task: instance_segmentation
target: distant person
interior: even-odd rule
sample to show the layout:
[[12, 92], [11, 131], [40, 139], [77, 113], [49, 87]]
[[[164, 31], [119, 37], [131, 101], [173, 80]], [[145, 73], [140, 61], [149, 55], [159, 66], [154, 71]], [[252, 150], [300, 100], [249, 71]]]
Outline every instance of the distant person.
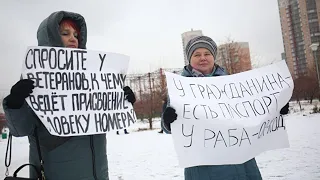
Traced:
[[[3, 105], [10, 133], [14, 136], [19, 137], [28, 136], [29, 142], [29, 163], [36, 165], [40, 170], [40, 165], [36, 143], [35, 133], [37, 133], [40, 141], [41, 152], [44, 163], [44, 175], [47, 180], [109, 180], [106, 147], [106, 135], [102, 134], [82, 136], [66, 137], [53, 136], [47, 130], [30, 107], [28, 105], [25, 100], [32, 92], [34, 88], [34, 82], [29, 79], [20, 79], [11, 89], [10, 95], [3, 100]], [[53, 13], [40, 24], [37, 34], [38, 46], [66, 47], [71, 48], [86, 49], [87, 35], [87, 29], [85, 19], [79, 14], [70, 12], [61, 11]], [[124, 92], [128, 101], [134, 104], [135, 100], [135, 96], [131, 89], [126, 86]], [[37, 173], [30, 167], [30, 178], [37, 179]]]
[[[127, 129], [124, 129], [124, 133], [127, 134], [129, 134], [129, 132], [127, 132]], [[119, 135], [119, 131], [116, 131], [116, 134]]]
[[[217, 52], [217, 46], [215, 42], [209, 37], [204, 36], [200, 36], [192, 39], [187, 43], [185, 50], [189, 63], [188, 65], [184, 66], [182, 76], [189, 77], [207, 77], [222, 76], [227, 75], [225, 70], [215, 63]], [[215, 165], [197, 166], [185, 168], [184, 172], [185, 180], [261, 180], [262, 178], [259, 169], [254, 158], [242, 164], [232, 165]], [[174, 108], [170, 107], [170, 103], [169, 102], [163, 114], [163, 127], [165, 132], [171, 132], [170, 124], [177, 119], [177, 115]], [[281, 112], [282, 113], [288, 113], [288, 106], [285, 106]]]

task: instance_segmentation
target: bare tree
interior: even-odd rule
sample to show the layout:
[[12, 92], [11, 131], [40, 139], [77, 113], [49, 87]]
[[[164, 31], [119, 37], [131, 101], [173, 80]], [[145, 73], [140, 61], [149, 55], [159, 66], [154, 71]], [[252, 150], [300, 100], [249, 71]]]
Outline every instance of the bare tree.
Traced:
[[[167, 95], [167, 89], [166, 78], [165, 73], [164, 75], [164, 69], [160, 68], [159, 70], [149, 73], [136, 75], [132, 75], [129, 82], [137, 96], [137, 100], [134, 104], [134, 109], [136, 113], [138, 119], [142, 120], [147, 120], [149, 124], [149, 129], [153, 129], [153, 121], [155, 117], [161, 117], [162, 111], [163, 101]], [[170, 71], [174, 73], [181, 73], [179, 69], [166, 69], [165, 71]]]
[[135, 113], [136, 111], [137, 118], [142, 120], [147, 119], [149, 124], [149, 129], [153, 129], [153, 119], [156, 117], [160, 117], [162, 112], [162, 99], [163, 99], [162, 95], [166, 86], [164, 77], [161, 73], [155, 72], [157, 73], [147, 73], [146, 78], [145, 91], [138, 90], [140, 95], [139, 94], [140, 97], [134, 105]]
[[304, 98], [309, 100], [310, 104], [312, 104], [313, 100], [319, 93], [319, 89], [318, 82], [316, 76], [317, 75], [312, 75], [310, 76], [305, 76], [304, 79], [305, 82], [304, 86], [305, 90], [304, 94], [305, 92], [305, 96]]
[[252, 66], [254, 68], [259, 68], [264, 66], [273, 64], [279, 61], [279, 60], [275, 58], [270, 61], [270, 60], [267, 62], [263, 61], [263, 57], [257, 54], [253, 53], [251, 53], [251, 54]]
[[134, 107], [137, 117], [138, 118], [142, 120], [145, 119], [147, 119], [149, 124], [149, 129], [153, 129], [153, 118], [156, 117], [160, 117], [160, 116], [162, 112], [162, 99], [161, 92], [157, 90], [150, 93], [146, 93], [142, 94], [142, 98], [137, 102], [134, 104]]
[[301, 104], [300, 101], [303, 100], [309, 100], [310, 104], [312, 104], [313, 99], [316, 97], [319, 92], [318, 84], [316, 79], [315, 76], [302, 76], [294, 80], [294, 83], [295, 87], [293, 93], [292, 99], [296, 100], [298, 103], [300, 107], [300, 110], [302, 110]]
[[[233, 74], [248, 70], [249, 70], [253, 67], [251, 67], [250, 52], [245, 50], [245, 48], [243, 48], [241, 43], [237, 42], [229, 36], [230, 37], [226, 37], [226, 41], [221, 45], [220, 44], [218, 53], [219, 52], [217, 60], [217, 63], [226, 69], [226, 70], [229, 74]], [[241, 64], [242, 60], [248, 60], [250, 61], [249, 66], [250, 64], [250, 67], [245, 67]]]
[[0, 94], [0, 135], [2, 133], [2, 129], [4, 128], [6, 123], [4, 114], [3, 110], [3, 106], [2, 105], [4, 97]]
[[3, 101], [4, 97], [0, 94], [0, 113], [3, 113]]
[[252, 67], [253, 68], [258, 68], [263, 66], [262, 59], [263, 58], [259, 55], [254, 53], [251, 53], [250, 57], [251, 55]]

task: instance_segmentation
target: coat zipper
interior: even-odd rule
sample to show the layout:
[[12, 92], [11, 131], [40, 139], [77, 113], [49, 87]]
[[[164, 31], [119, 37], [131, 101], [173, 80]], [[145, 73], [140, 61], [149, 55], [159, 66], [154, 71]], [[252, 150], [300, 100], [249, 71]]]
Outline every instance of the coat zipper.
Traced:
[[92, 157], [93, 169], [93, 175], [95, 180], [98, 180], [96, 173], [95, 160], [94, 145], [93, 141], [93, 137], [94, 136], [90, 135], [90, 144], [92, 153]]

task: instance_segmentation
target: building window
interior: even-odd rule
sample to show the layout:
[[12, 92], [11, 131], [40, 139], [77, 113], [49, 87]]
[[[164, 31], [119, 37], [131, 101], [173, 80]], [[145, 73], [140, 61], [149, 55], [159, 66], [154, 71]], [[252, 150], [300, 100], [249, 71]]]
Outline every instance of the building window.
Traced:
[[318, 22], [318, 19], [309, 19], [308, 22], [310, 23], [314, 22]]
[[307, 11], [316, 9], [316, 4], [315, 0], [307, 0], [306, 3], [306, 5]]
[[312, 38], [311, 36], [311, 41], [312, 43], [319, 42], [320, 42], [320, 36], [313, 36]]
[[309, 20], [313, 19], [317, 19], [318, 17], [316, 12], [314, 13], [310, 13], [308, 14], [308, 18]]
[[307, 11], [308, 15], [310, 13], [315, 13], [316, 12], [315, 9], [312, 9]]
[[319, 32], [319, 26], [318, 21], [316, 22], [309, 23], [310, 34], [317, 32]]

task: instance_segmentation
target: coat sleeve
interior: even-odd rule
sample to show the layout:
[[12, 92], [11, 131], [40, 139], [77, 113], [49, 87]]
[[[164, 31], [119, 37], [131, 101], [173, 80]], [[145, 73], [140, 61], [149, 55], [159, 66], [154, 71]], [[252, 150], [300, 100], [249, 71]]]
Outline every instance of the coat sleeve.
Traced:
[[32, 134], [36, 125], [38, 121], [38, 119], [36, 115], [26, 102], [23, 105], [20, 109], [11, 109], [7, 107], [7, 96], [3, 101], [3, 107], [8, 128], [9, 128], [10, 132], [13, 136], [18, 137], [27, 136]]
[[169, 99], [168, 97], [167, 101], [165, 101], [162, 108], [161, 121], [161, 127], [166, 134], [171, 134], [171, 132], [167, 126], [165, 125], [163, 117], [163, 113], [165, 110], [167, 106], [168, 108], [169, 104]]

